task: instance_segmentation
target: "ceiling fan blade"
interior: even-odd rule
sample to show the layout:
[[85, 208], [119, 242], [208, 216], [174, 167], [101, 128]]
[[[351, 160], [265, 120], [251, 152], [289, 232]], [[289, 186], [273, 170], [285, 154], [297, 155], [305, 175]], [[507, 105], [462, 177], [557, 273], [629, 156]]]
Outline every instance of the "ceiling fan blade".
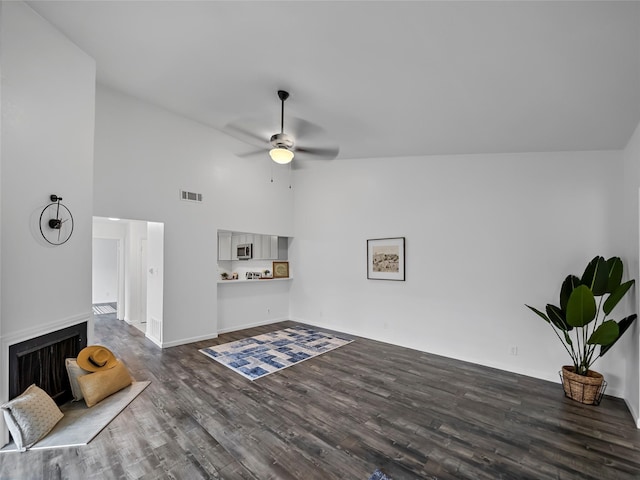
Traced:
[[303, 119], [292, 117], [285, 118], [285, 132], [294, 137], [298, 141], [309, 141], [326, 142], [328, 138], [327, 134], [323, 128]]
[[[303, 157], [318, 159], [331, 160], [335, 159], [339, 153], [339, 148], [335, 146], [331, 147], [295, 147], [294, 151], [296, 154], [302, 154]], [[307, 157], [307, 155], [311, 156], [313, 157]]]
[[247, 152], [239, 153], [235, 153], [236, 156], [240, 158], [247, 158], [254, 157], [263, 156], [268, 159], [268, 153], [265, 149], [261, 149], [259, 150], [255, 150]]
[[270, 135], [261, 133], [261, 131], [264, 127], [260, 128], [255, 125], [257, 122], [246, 121], [232, 122], [223, 127], [222, 131], [230, 136], [239, 140], [257, 147], [268, 148], [269, 144]]

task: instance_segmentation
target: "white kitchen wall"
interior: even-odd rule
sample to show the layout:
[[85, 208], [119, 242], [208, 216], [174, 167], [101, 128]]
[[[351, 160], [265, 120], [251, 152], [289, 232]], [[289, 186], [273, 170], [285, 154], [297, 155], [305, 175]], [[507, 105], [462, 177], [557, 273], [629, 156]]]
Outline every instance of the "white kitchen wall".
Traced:
[[[622, 177], [622, 152], [575, 152], [338, 160], [324, 164], [320, 162], [296, 172], [294, 207], [295, 238], [290, 250], [292, 274], [291, 305], [292, 319], [433, 353], [558, 382], [557, 372], [569, 358], [548, 325], [523, 306], [527, 303], [542, 308], [547, 303], [556, 303], [561, 283], [568, 273], [580, 274], [592, 256], [622, 254], [611, 247], [620, 227], [620, 215], [612, 214], [619, 203], [619, 187]], [[366, 280], [366, 239], [406, 236], [406, 282]], [[594, 366], [606, 375], [610, 394], [623, 395], [626, 375], [623, 351], [612, 351]], [[510, 355], [515, 346], [518, 355]]]
[[[632, 277], [636, 279], [636, 287], [631, 298], [628, 303], [631, 312], [640, 312], [638, 291], [640, 278], [640, 260], [639, 249], [640, 237], [639, 233], [640, 219], [639, 197], [640, 193], [640, 123], [624, 151], [624, 192], [623, 205], [625, 214], [622, 233], [617, 239], [626, 255], [624, 259]], [[625, 399], [636, 421], [638, 428], [640, 428], [640, 328], [637, 320], [621, 341], [626, 349], [626, 362], [627, 366]]]
[[236, 281], [230, 280], [218, 284], [218, 301], [217, 312], [219, 333], [223, 333], [281, 321], [289, 320], [289, 293], [292, 280], [264, 280]]
[[[95, 62], [22, 2], [3, 2], [0, 29], [2, 52], [2, 139], [1, 218], [5, 222], [0, 243], [2, 252], [0, 326], [1, 337], [0, 364], [0, 403], [8, 398], [8, 345], [85, 321], [89, 321], [89, 341], [93, 335], [91, 315], [91, 244], [93, 193], [93, 154], [95, 79]], [[74, 232], [68, 243], [56, 247], [46, 244], [40, 235], [38, 224], [40, 212], [48, 202], [51, 194], [61, 195], [74, 216]], [[0, 425], [0, 441], [7, 441], [7, 430]]]
[[[265, 232], [285, 236], [292, 235], [292, 191], [289, 187], [287, 167], [274, 167], [274, 183], [270, 182], [272, 169], [267, 154], [263, 158], [240, 158], [232, 154], [240, 145], [216, 130], [99, 85], [96, 100], [96, 121], [94, 190], [95, 215], [164, 222], [164, 277], [163, 346], [175, 345], [217, 336], [217, 229], [225, 229], [238, 231]], [[179, 200], [179, 189], [203, 194], [203, 203], [192, 203]]]

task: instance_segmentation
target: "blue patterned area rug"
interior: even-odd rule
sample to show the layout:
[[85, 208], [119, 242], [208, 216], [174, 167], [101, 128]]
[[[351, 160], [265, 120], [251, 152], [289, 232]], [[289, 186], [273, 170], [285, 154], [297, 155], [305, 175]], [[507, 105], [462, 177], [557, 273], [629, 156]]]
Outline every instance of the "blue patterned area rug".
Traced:
[[213, 346], [199, 350], [201, 352], [252, 381], [293, 365], [348, 344], [354, 340], [300, 326], [296, 326], [282, 330], [272, 332], [220, 345]]
[[376, 469], [374, 473], [369, 477], [369, 480], [391, 480], [391, 478], [386, 475], [380, 469]]

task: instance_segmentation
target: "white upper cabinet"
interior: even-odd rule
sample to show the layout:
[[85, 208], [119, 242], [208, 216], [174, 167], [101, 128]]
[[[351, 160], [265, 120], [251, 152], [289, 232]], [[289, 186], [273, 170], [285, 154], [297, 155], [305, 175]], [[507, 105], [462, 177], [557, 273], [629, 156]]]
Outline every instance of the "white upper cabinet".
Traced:
[[265, 235], [257, 234], [235, 233], [227, 231], [218, 231], [218, 260], [238, 260], [237, 255], [237, 245], [248, 244], [253, 244], [253, 259], [260, 260], [277, 260], [279, 257], [278, 241], [279, 237], [276, 235]]
[[232, 237], [231, 232], [218, 232], [218, 260], [232, 260], [232, 251], [235, 251], [235, 249], [232, 250]]
[[231, 240], [231, 250], [230, 255], [232, 260], [237, 260], [237, 247], [239, 244], [239, 237], [235, 235], [232, 235]]
[[262, 259], [269, 259], [278, 260], [278, 236], [274, 235], [261, 235], [262, 253]]

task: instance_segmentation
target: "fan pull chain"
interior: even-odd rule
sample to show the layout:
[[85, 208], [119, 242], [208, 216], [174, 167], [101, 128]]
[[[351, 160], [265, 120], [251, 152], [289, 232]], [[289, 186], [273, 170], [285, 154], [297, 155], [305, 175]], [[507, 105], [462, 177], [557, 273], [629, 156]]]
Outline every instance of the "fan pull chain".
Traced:
[[271, 176], [270, 183], [273, 183], [274, 182], [273, 177], [273, 162], [270, 162], [271, 165], [270, 169], [271, 167], [271, 171], [270, 178]]
[[291, 162], [288, 164], [289, 168], [289, 189], [292, 189], [291, 181], [292, 169]]

